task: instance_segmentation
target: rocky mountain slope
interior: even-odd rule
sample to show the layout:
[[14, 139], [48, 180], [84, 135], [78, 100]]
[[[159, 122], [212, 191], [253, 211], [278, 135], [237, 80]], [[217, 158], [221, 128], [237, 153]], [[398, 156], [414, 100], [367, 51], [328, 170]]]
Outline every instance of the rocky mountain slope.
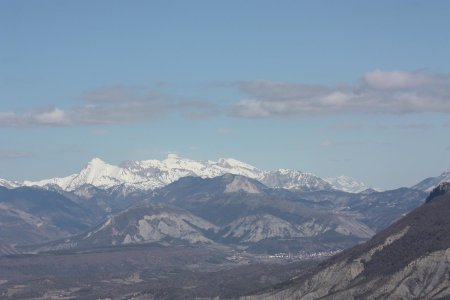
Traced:
[[450, 228], [450, 183], [442, 183], [431, 194], [426, 203], [375, 236], [368, 242], [345, 251], [329, 260], [310, 273], [293, 279], [271, 292], [259, 295], [246, 297], [241, 299], [372, 299], [446, 299], [450, 297]]
[[[160, 243], [179, 243], [232, 246], [247, 250], [253, 253], [269, 253], [306, 251], [311, 252], [343, 249], [369, 238], [383, 225], [387, 226], [406, 212], [424, 202], [425, 196], [421, 191], [404, 189], [386, 192], [374, 192], [370, 194], [356, 194], [332, 191], [312, 192], [297, 192], [270, 188], [255, 180], [239, 175], [226, 174], [215, 178], [184, 177], [162, 188], [136, 198], [132, 206], [109, 217], [102, 224], [81, 235], [46, 245], [40, 249], [48, 250], [66, 248], [83, 248], [133, 244]], [[98, 191], [92, 187], [83, 191], [83, 195], [97, 195]], [[392, 213], [387, 212], [391, 208]]]
[[[184, 177], [161, 188], [149, 191], [135, 190], [124, 184], [102, 189], [89, 184], [82, 185], [71, 191], [67, 191], [55, 185], [38, 188], [23, 187], [14, 189], [2, 188], [6, 196], [4, 201], [14, 199], [14, 195], [26, 192], [26, 204], [21, 206], [19, 201], [2, 204], [3, 224], [8, 225], [1, 228], [4, 245], [13, 248], [17, 245], [26, 252], [31, 248], [20, 246], [45, 243], [45, 249], [102, 247], [118, 245], [156, 243], [204, 243], [244, 248], [253, 253], [286, 253], [332, 251], [346, 248], [369, 238], [376, 232], [386, 227], [406, 213], [423, 203], [427, 193], [416, 190], [404, 188], [391, 191], [380, 192], [368, 190], [356, 194], [333, 190], [310, 191], [290, 190], [268, 187], [254, 179], [239, 175], [227, 174], [213, 178]], [[189, 226], [200, 223], [213, 225], [214, 230], [206, 230], [201, 226]], [[37, 210], [31, 209], [37, 204], [46, 205], [47, 209]], [[141, 226], [147, 226], [150, 233], [140, 235]], [[60, 237], [64, 240], [47, 243]], [[166, 231], [160, 231], [159, 226], [164, 226]], [[200, 228], [194, 237], [190, 234]], [[179, 223], [177, 219], [190, 221]], [[66, 223], [72, 226], [60, 227]], [[164, 214], [156, 212], [164, 209]], [[94, 228], [90, 227], [96, 224], [101, 224]], [[74, 234], [80, 234], [75, 237], [69, 237]]]
[[109, 217], [102, 223], [86, 233], [66, 239], [62, 242], [51, 243], [40, 250], [49, 250], [79, 248], [88, 248], [150, 243], [161, 242], [171, 243], [176, 242], [185, 242], [191, 244], [213, 244], [214, 242], [207, 237], [217, 231], [217, 227], [211, 223], [193, 215], [186, 211], [176, 207], [160, 204], [140, 204], [125, 210], [113, 216]]
[[308, 203], [308, 206], [323, 210], [327, 209], [339, 212], [351, 213], [359, 216], [359, 220], [371, 228], [376, 232], [387, 227], [413, 209], [423, 204], [428, 194], [418, 190], [406, 188], [401, 188], [397, 189], [380, 192], [373, 190], [366, 190], [360, 193], [349, 193], [338, 191], [294, 192], [294, 194]]
[[8, 247], [12, 249], [16, 246], [33, 244], [34, 243], [41, 243], [81, 232], [87, 229], [98, 221], [90, 211], [58, 193], [35, 188], [23, 187], [15, 189], [8, 189], [0, 186], [0, 240], [5, 250]]
[[368, 187], [363, 184], [349, 177], [330, 178], [325, 180], [312, 174], [294, 170], [281, 169], [272, 171], [264, 171], [243, 162], [230, 158], [204, 162], [179, 157], [170, 153], [167, 158], [163, 160], [126, 161], [119, 166], [109, 164], [98, 158], [93, 159], [78, 173], [62, 178], [56, 178], [34, 181], [14, 182], [0, 179], [0, 185], [11, 188], [21, 186], [57, 187], [66, 191], [73, 191], [87, 184], [104, 189], [120, 186], [125, 187], [127, 191], [149, 190], [161, 187], [187, 176], [197, 176], [203, 178], [211, 178], [229, 173], [248, 177], [259, 181], [270, 187], [276, 188], [295, 189], [307, 191], [339, 189], [349, 192], [358, 192]]
[[441, 183], [450, 181], [450, 167], [449, 169], [445, 171], [438, 176], [434, 177], [430, 177], [423, 180], [411, 188], [421, 190], [423, 191], [430, 192], [437, 186]]

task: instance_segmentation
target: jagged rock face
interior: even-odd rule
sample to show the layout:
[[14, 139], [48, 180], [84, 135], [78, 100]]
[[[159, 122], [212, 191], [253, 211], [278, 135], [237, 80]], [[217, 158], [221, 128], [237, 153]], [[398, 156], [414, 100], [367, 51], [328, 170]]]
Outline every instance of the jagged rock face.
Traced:
[[376, 236], [368, 242], [343, 252], [330, 260], [314, 271], [307, 275], [295, 279], [284, 288], [278, 291], [255, 296], [246, 297], [242, 299], [388, 299], [435, 299], [450, 297], [450, 193], [448, 184], [443, 184], [434, 190], [428, 202]]

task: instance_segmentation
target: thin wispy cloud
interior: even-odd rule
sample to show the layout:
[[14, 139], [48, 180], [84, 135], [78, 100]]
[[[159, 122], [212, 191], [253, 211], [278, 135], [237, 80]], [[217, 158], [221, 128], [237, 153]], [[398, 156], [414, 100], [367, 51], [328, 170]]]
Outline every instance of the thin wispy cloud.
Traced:
[[143, 89], [144, 88], [115, 85], [96, 88], [86, 92], [80, 98], [79, 104], [67, 109], [56, 107], [51, 107], [44, 109], [33, 109], [24, 113], [10, 112], [0, 112], [0, 127], [55, 127], [77, 125], [97, 125], [118, 124], [147, 121], [153, 121], [173, 113], [179, 113], [188, 118], [204, 118], [214, 113], [217, 109], [213, 103], [198, 101], [188, 101], [172, 95], [163, 94], [156, 91]]
[[420, 130], [429, 130], [433, 128], [433, 125], [428, 123], [411, 123], [407, 124], [398, 125], [395, 127], [402, 129]]
[[66, 126], [71, 123], [69, 115], [64, 111], [58, 108], [54, 107], [42, 109], [35, 109], [21, 114], [14, 112], [0, 112], [0, 127], [23, 127], [46, 126]]
[[339, 146], [351, 146], [364, 145], [369, 143], [370, 142], [357, 141], [353, 141], [337, 140], [333, 140], [325, 139], [327, 140], [323, 140], [320, 144], [320, 146], [324, 147]]
[[374, 145], [378, 145], [387, 146], [392, 144], [388, 142], [387, 142], [372, 140], [336, 140], [326, 139], [320, 142], [320, 146], [324, 147], [341, 146], [345, 147], [347, 146], [352, 147], [361, 146]]
[[267, 81], [248, 81], [236, 83], [238, 88], [247, 97], [236, 104], [233, 109], [233, 114], [240, 117], [259, 118], [279, 116], [293, 116], [322, 115], [344, 113], [378, 113], [401, 114], [408, 113], [441, 112], [450, 113], [450, 75], [433, 74], [422, 71], [411, 72], [397, 71], [385, 71], [377, 70], [365, 74], [358, 83], [333, 87], [321, 85], [313, 85], [286, 83]]
[[316, 127], [315, 131], [342, 131], [357, 130], [362, 128], [363, 127], [359, 124], [351, 123], [336, 123], [338, 124], [333, 124], [328, 126], [317, 128]]

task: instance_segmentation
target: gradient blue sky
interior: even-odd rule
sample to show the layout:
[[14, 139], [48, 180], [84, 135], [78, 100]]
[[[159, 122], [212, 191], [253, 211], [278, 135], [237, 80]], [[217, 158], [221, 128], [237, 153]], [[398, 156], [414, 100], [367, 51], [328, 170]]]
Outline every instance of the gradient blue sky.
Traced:
[[162, 159], [169, 151], [185, 157], [203, 160], [232, 157], [264, 169], [291, 168], [315, 173], [320, 176], [350, 175], [378, 188], [409, 186], [426, 177], [438, 175], [450, 166], [450, 1], [260, 1], [42, 1], [0, 0], [0, 178], [22, 180], [63, 176], [76, 172], [94, 156], [116, 164], [128, 159]]

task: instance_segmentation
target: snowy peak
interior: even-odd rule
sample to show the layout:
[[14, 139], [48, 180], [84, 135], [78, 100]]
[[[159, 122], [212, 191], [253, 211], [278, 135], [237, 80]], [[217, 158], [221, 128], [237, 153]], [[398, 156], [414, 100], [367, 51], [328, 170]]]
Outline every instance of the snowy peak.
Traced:
[[340, 175], [340, 176], [325, 178], [325, 181], [332, 185], [333, 189], [340, 190], [351, 193], [358, 193], [366, 190], [370, 188], [371, 187], [369, 187], [363, 183], [351, 177], [343, 175]]
[[113, 165], [109, 164], [98, 158], [93, 158], [80, 172], [71, 182], [67, 188], [71, 190], [75, 189], [85, 184], [89, 184], [98, 187], [107, 188], [123, 184], [131, 184], [133, 185], [147, 181], [146, 179], [126, 169]]
[[255, 167], [246, 163], [239, 161], [235, 159], [229, 158], [223, 159], [225, 158], [220, 158], [217, 163], [213, 162], [210, 162], [210, 164], [216, 164], [221, 167], [231, 169], [237, 169], [258, 172], [259, 170]]
[[2, 186], [8, 188], [15, 188], [21, 185], [20, 184], [20, 183], [14, 181], [10, 181], [3, 179], [0, 178], [0, 186]]
[[174, 154], [168, 154], [166, 159], [162, 160], [162, 165], [167, 169], [177, 169], [192, 170], [192, 171], [200, 169], [205, 166], [204, 165], [204, 164], [198, 161], [193, 160], [179, 157], [178, 155]]
[[445, 180], [450, 180], [450, 168], [448, 169], [441, 174], [440, 177]]
[[[109, 164], [98, 158], [94, 158], [89, 162], [86, 165], [78, 174], [74, 174], [63, 178], [56, 178], [33, 182], [31, 181], [25, 181], [23, 185], [30, 186], [43, 186], [56, 185], [65, 190], [72, 191], [86, 184], [101, 188], [108, 188], [122, 184], [135, 186], [135, 188], [140, 189], [152, 188], [152, 184], [142, 184], [150, 181], [145, 178], [143, 178], [123, 168]], [[140, 187], [136, 185], [141, 184]]]
[[97, 157], [93, 158], [87, 163], [87, 166], [98, 166], [107, 165], [107, 163], [101, 159]]
[[80, 176], [83, 176], [87, 184], [91, 184], [95, 181], [100, 177], [106, 176], [111, 177], [116, 177], [122, 172], [122, 168], [112, 165], [108, 164], [99, 158], [95, 158], [90, 161], [80, 173]]

